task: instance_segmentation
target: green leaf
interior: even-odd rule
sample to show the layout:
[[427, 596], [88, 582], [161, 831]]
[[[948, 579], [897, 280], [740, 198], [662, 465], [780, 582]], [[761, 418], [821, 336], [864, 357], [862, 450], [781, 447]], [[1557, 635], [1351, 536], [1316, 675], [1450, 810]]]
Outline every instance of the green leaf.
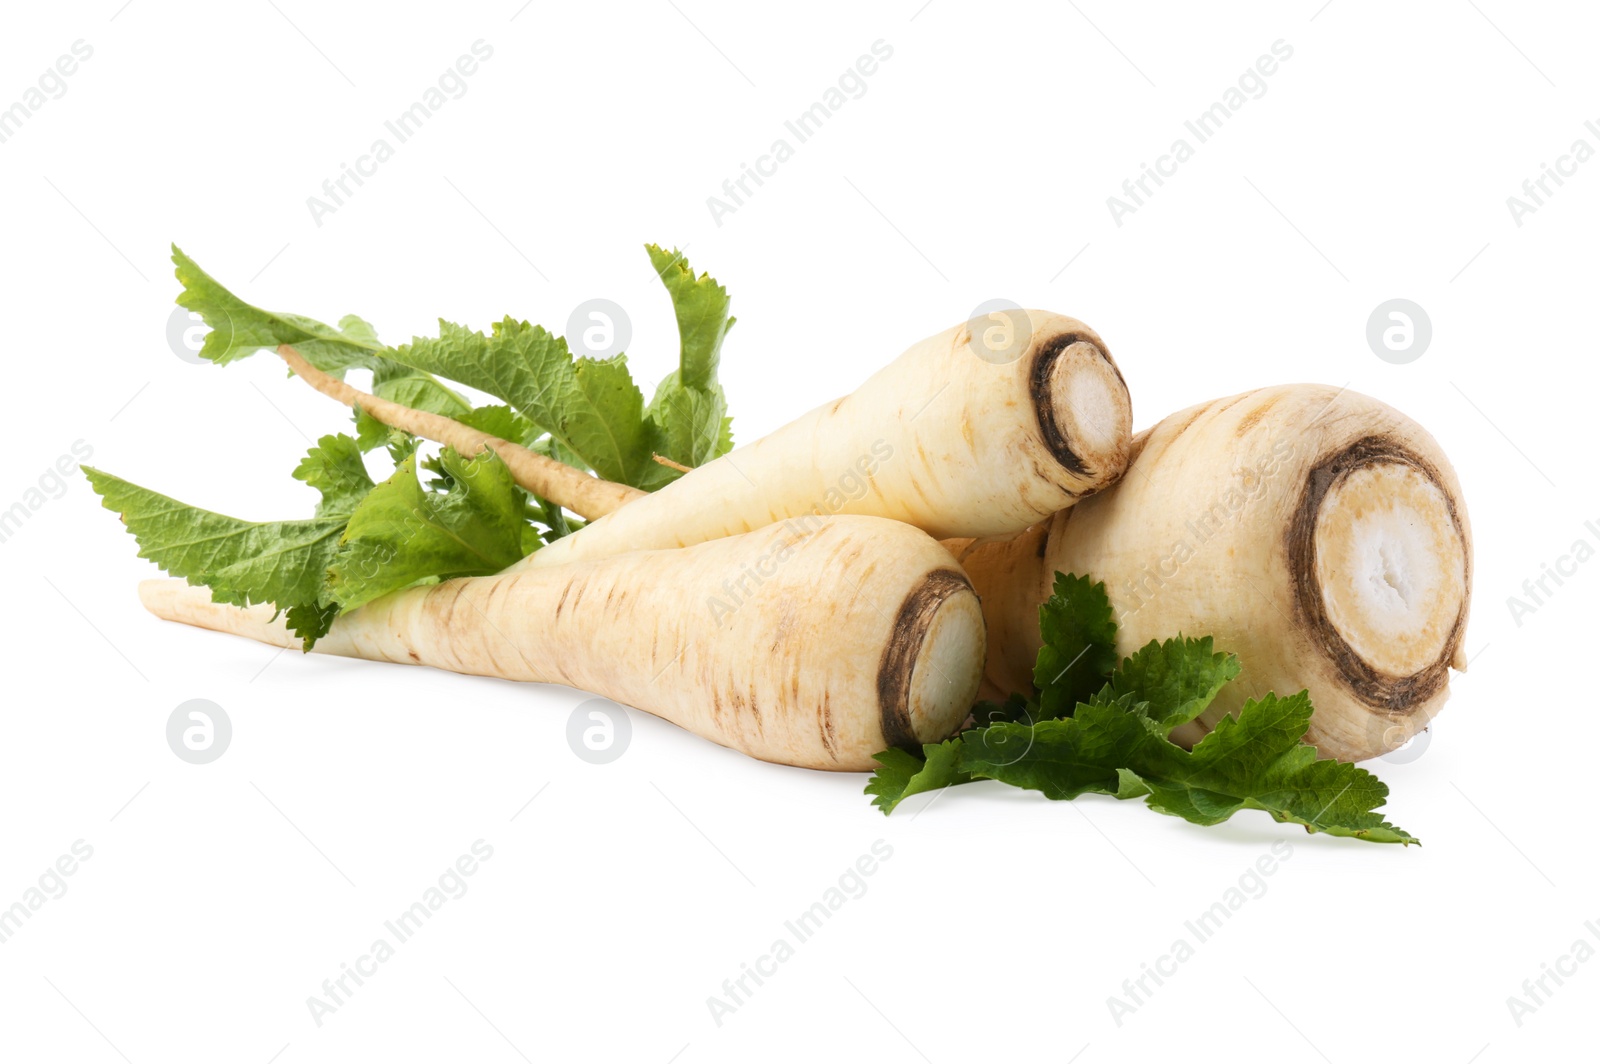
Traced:
[[459, 416], [457, 420], [480, 431], [523, 446], [528, 446], [539, 430], [529, 421], [505, 405], [486, 405]]
[[390, 427], [367, 414], [357, 405], [353, 410], [358, 447], [364, 453], [389, 444], [396, 434], [409, 437], [408, 433]]
[[[1071, 718], [1043, 721], [1035, 725], [1005, 724], [963, 734], [960, 767], [971, 774], [1038, 791], [1053, 799], [1070, 799], [1085, 793], [1104, 793], [1126, 799], [1146, 796], [1149, 808], [1202, 825], [1220, 824], [1242, 809], [1266, 810], [1277, 821], [1301, 824], [1309, 830], [1377, 842], [1414, 843], [1416, 839], [1372, 811], [1387, 800], [1387, 787], [1365, 770], [1349, 763], [1318, 759], [1315, 748], [1301, 741], [1311, 716], [1310, 698], [1303, 692], [1285, 700], [1272, 695], [1247, 702], [1237, 718], [1226, 717], [1191, 752], [1168, 741], [1161, 723], [1147, 717], [1144, 704], [1081, 704]], [[996, 756], [994, 732], [1003, 730], [1011, 747]]]
[[[351, 368], [369, 368], [374, 374], [373, 394], [416, 408], [455, 417], [472, 410], [470, 402], [430, 375], [392, 361], [372, 326], [355, 315], [344, 316], [336, 328], [300, 315], [266, 311], [246, 303], [206, 273], [174, 244], [171, 251], [177, 278], [183, 286], [176, 303], [200, 315], [210, 329], [201, 346], [200, 357], [222, 365], [283, 344], [291, 345], [314, 366], [340, 379]], [[361, 450], [366, 451], [385, 441], [376, 421], [358, 411], [356, 417]]]
[[292, 344], [312, 365], [340, 378], [347, 369], [357, 366], [374, 368], [383, 349], [368, 324], [352, 315], [342, 319], [338, 328], [298, 315], [265, 311], [245, 303], [205, 272], [174, 244], [171, 251], [177, 278], [184, 287], [176, 303], [200, 315], [210, 329], [204, 339], [199, 356], [220, 365], [248, 356], [263, 348], [274, 349], [281, 344]]
[[1272, 694], [1245, 703], [1237, 717], [1227, 716], [1190, 751], [1163, 752], [1159, 764], [1129, 766], [1151, 792], [1147, 802], [1152, 808], [1200, 824], [1219, 824], [1241, 809], [1263, 809], [1279, 821], [1301, 824], [1308, 830], [1378, 842], [1414, 843], [1419, 841], [1372, 811], [1386, 802], [1389, 788], [1366, 770], [1347, 762], [1318, 758], [1315, 748], [1301, 741], [1311, 719], [1312, 707], [1307, 691], [1284, 699]]
[[302, 640], [303, 650], [309, 652], [317, 641], [327, 634], [341, 610], [336, 604], [319, 605], [313, 604], [298, 604], [283, 611], [287, 627]]
[[707, 273], [696, 276], [686, 259], [675, 249], [669, 252], [654, 244], [647, 244], [646, 249], [652, 264], [672, 298], [680, 337], [680, 350], [678, 379], [683, 387], [708, 391], [716, 386], [722, 343], [736, 319], [729, 315], [731, 302], [726, 290]]
[[1069, 715], [1076, 704], [1088, 700], [1109, 678], [1118, 663], [1115, 648], [1116, 626], [1111, 605], [1103, 583], [1092, 583], [1088, 577], [1057, 573], [1053, 593], [1040, 608], [1040, 628], [1043, 645], [1037, 656], [1034, 676], [1043, 715], [1052, 718]]
[[1375, 812], [1387, 800], [1387, 787], [1364, 769], [1334, 760], [1319, 760], [1314, 747], [1302, 741], [1313, 712], [1308, 694], [1250, 700], [1190, 750], [1172, 743], [1169, 732], [1199, 715], [1241, 670], [1235, 656], [1214, 651], [1211, 637], [1153, 641], [1115, 667], [1115, 624], [1103, 584], [1058, 572], [1053, 596], [1040, 610], [1043, 645], [1036, 664], [1037, 702], [1014, 694], [1004, 703], [981, 702], [973, 711], [976, 726], [939, 746], [924, 746], [924, 758], [895, 749], [876, 756], [881, 766], [866, 790], [887, 814], [908, 794], [986, 777], [1060, 800], [1096, 792], [1124, 799], [1145, 798], [1150, 809], [1203, 825], [1220, 824], [1242, 809], [1255, 809], [1309, 830], [1377, 842], [1416, 843], [1416, 839]]
[[881, 764], [865, 787], [864, 793], [875, 796], [873, 803], [887, 815], [904, 799], [916, 794], [953, 785], [971, 782], [972, 777], [960, 769], [961, 750], [959, 738], [939, 744], [924, 745], [922, 757], [898, 748], [892, 748], [873, 756]]
[[1118, 768], [1129, 763], [1137, 749], [1152, 737], [1145, 722], [1136, 714], [1114, 709], [1104, 709], [1104, 717], [1085, 716], [1085, 711], [1097, 708], [1083, 705], [1074, 718], [1042, 720], [1036, 724], [1005, 723], [963, 734], [962, 765], [968, 772], [1025, 789], [1036, 790], [1055, 800], [1071, 799], [1085, 793], [1116, 793]]
[[975, 728], [981, 728], [1000, 723], [1032, 723], [1040, 718], [1038, 704], [1018, 694], [1012, 694], [1002, 703], [987, 701], [981, 701], [974, 706], [971, 712]]
[[139, 556], [153, 561], [167, 573], [210, 588], [214, 601], [237, 605], [271, 603], [280, 609], [320, 602], [326, 570], [336, 551], [346, 520], [345, 516], [328, 516], [296, 521], [251, 522], [206, 511], [141, 487], [86, 465], [83, 470], [106, 508], [118, 513], [139, 544]]
[[565, 340], [537, 326], [507, 318], [496, 324], [489, 335], [441, 320], [439, 338], [418, 338], [394, 351], [391, 357], [406, 365], [455, 380], [500, 398], [603, 478], [637, 486], [659, 467], [650, 457], [661, 445], [660, 429], [645, 420], [642, 395], [628, 373], [625, 355], [603, 360], [570, 357]]
[[575, 529], [560, 506], [548, 500], [535, 497], [540, 510], [540, 520], [546, 525], [548, 530], [542, 538], [546, 543], [573, 533]]
[[1167, 732], [1194, 719], [1213, 701], [1222, 688], [1239, 674], [1240, 664], [1234, 655], [1213, 651], [1212, 638], [1191, 639], [1180, 636], [1161, 643], [1153, 640], [1124, 661], [1112, 676], [1109, 686], [1111, 696], [1131, 695], [1133, 701], [1150, 703], [1150, 716]]
[[317, 489], [322, 496], [316, 510], [316, 517], [348, 516], [375, 485], [366, 469], [357, 440], [343, 434], [323, 436], [291, 474]]
[[[736, 319], [729, 316], [730, 302], [726, 290], [707, 274], [697, 275], [678, 251], [668, 252], [656, 245], [645, 245], [650, 259], [673, 301], [680, 342], [679, 367], [660, 382], [648, 410], [649, 420], [658, 427], [661, 439], [657, 452], [680, 464], [696, 468], [732, 449], [731, 419], [726, 416], [726, 398], [717, 378], [722, 342]], [[651, 489], [682, 475], [669, 467], [657, 465]]]
[[[672, 373], [659, 384], [647, 414], [659, 431], [658, 453], [686, 466], [697, 467], [727, 452], [731, 447], [731, 420], [726, 415], [726, 401], [721, 388], [705, 389], [682, 386], [677, 373]], [[665, 484], [683, 474], [656, 463], [656, 479]]]
[[469, 401], [431, 375], [386, 359], [374, 369], [372, 394], [411, 408], [439, 414], [460, 421], [474, 409]]
[[491, 450], [467, 460], [448, 447], [440, 454], [440, 466], [450, 485], [443, 493], [426, 490], [418, 480], [415, 455], [407, 457], [387, 481], [373, 489], [350, 517], [342, 545], [329, 567], [331, 599], [348, 610], [423, 579], [495, 574], [523, 557], [524, 497], [503, 462]]

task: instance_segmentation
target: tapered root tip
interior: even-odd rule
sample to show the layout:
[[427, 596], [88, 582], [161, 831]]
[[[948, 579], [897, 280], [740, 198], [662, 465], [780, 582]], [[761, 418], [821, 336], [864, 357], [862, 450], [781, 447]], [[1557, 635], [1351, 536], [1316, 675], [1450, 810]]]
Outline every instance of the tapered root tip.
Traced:
[[262, 603], [247, 608], [213, 602], [208, 588], [188, 585], [183, 579], [142, 580], [138, 588], [141, 603], [150, 613], [162, 619], [216, 631], [239, 635], [285, 648], [298, 648], [301, 642], [289, 632], [270, 604]]
[[191, 588], [185, 581], [177, 579], [150, 579], [139, 582], [138, 593], [141, 603], [148, 612], [161, 619], [177, 621], [183, 620], [179, 613], [186, 612], [190, 604], [209, 602], [209, 596], [201, 589]]
[[979, 600], [963, 572], [942, 569], [933, 571], [903, 600], [880, 666], [878, 682], [880, 708], [885, 744], [919, 752], [921, 744], [938, 742], [953, 734], [968, 714], [976, 698], [984, 661], [985, 625]]

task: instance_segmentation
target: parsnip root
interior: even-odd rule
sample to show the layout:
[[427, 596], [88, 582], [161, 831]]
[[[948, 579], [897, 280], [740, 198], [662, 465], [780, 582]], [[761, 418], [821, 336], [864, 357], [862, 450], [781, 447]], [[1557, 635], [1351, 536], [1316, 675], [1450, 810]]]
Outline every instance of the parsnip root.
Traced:
[[1056, 570], [1103, 579], [1119, 621], [1118, 651], [1124, 653], [1179, 632], [1214, 636], [1218, 647], [1238, 654], [1245, 670], [1198, 722], [1174, 737], [1191, 742], [1249, 696], [1308, 688], [1316, 708], [1307, 737], [1326, 756], [1358, 761], [1401, 746], [1436, 714], [1448, 696], [1449, 669], [1466, 667], [1462, 647], [1470, 594], [1472, 554], [1467, 514], [1454, 472], [1436, 442], [1416, 423], [1375, 399], [1323, 386], [1297, 385], [1256, 390], [1175, 413], [1134, 440], [1134, 459], [1119, 486], [1009, 540], [953, 545], [983, 601], [990, 634], [985, 686], [992, 691], [1027, 690], [1039, 641], [1038, 612]]
[[1132, 417], [1125, 383], [1100, 338], [1081, 322], [1045, 311], [1026, 311], [1027, 327], [1010, 362], [989, 361], [974, 334], [984, 323], [968, 322], [917, 343], [848, 396], [818, 408], [770, 435], [688, 473], [685, 477], [532, 555], [520, 565], [538, 567], [647, 549], [688, 546], [794, 518], [814, 523], [835, 514], [858, 514], [897, 519], [940, 537], [1009, 535], [1114, 483], [1126, 467]]
[[[891, 745], [912, 748], [948, 737], [966, 717], [976, 693], [983, 662], [984, 632], [981, 606], [965, 576], [940, 544], [909, 526], [869, 517], [840, 516], [809, 530], [788, 523], [682, 550], [638, 553], [556, 567], [456, 580], [393, 594], [338, 618], [315, 651], [365, 659], [427, 665], [462, 673], [570, 685], [651, 712], [706, 738], [765, 760], [820, 769], [859, 771], [874, 768], [871, 755]], [[300, 645], [265, 604], [246, 609], [212, 603], [207, 590], [175, 579], [142, 583], [141, 600], [156, 616], [291, 648]]]

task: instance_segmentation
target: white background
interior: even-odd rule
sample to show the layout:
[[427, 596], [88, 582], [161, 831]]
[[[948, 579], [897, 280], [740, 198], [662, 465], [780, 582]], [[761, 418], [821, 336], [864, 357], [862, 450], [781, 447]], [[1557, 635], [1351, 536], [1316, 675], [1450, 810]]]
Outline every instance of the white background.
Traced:
[[[1600, 521], [1593, 462], [1595, 241], [1600, 161], [1587, 163], [1518, 227], [1505, 202], [1600, 118], [1594, 15], [1577, 4], [1304, 2], [1201, 5], [931, 3], [767, 5], [658, 0], [622, 5], [95, 2], [14, 10], [0, 38], [0, 106], [8, 106], [80, 38], [94, 54], [0, 150], [9, 445], [0, 508], [16, 503], [81, 438], [99, 467], [187, 500], [252, 519], [309, 514], [313, 493], [287, 476], [312, 437], [345, 427], [342, 413], [263, 356], [225, 370], [183, 362], [168, 346], [172, 240], [251, 302], [331, 320], [355, 311], [397, 343], [447, 317], [480, 326], [507, 312], [561, 329], [576, 303], [604, 295], [632, 314], [632, 365], [648, 390], [676, 357], [671, 312], [640, 243], [677, 244], [730, 288], [739, 320], [724, 350], [724, 379], [742, 442], [852, 387], [873, 368], [992, 297], [1072, 313], [1101, 330], [1128, 377], [1140, 426], [1188, 404], [1267, 383], [1318, 380], [1380, 397], [1430, 427], [1457, 465], [1477, 535], [1476, 601], [1466, 649], [1475, 657], [1420, 759], [1371, 766], [1393, 786], [1389, 815], [1426, 842], [1420, 851], [1309, 836], [1251, 813], [1209, 831], [1106, 798], [1062, 804], [984, 784], [882, 818], [859, 792], [865, 779], [762, 765], [635, 712], [631, 747], [612, 765], [581, 762], [564, 739], [579, 693], [297, 654], [156, 622], [140, 609], [133, 586], [153, 571], [77, 474], [0, 547], [7, 580], [0, 906], [16, 901], [78, 838], [94, 855], [0, 950], [0, 1058], [86, 1061], [732, 1060], [1198, 1059], [1507, 1061], [1588, 1057], [1600, 964], [1587, 963], [1518, 1027], [1505, 1001], [1600, 919], [1590, 822], [1597, 563], [1516, 624], [1506, 600]], [[479, 838], [495, 853], [452, 901], [319, 1028], [305, 1004]], [[479, 38], [494, 54], [414, 139], [319, 227], [305, 204]], [[879, 838], [894, 848], [867, 887], [719, 1027], [705, 1004]], [[1282, 38], [1294, 55], [1142, 208], [1115, 225], [1105, 202]], [[1106, 1003], [1280, 840], [1294, 847], [1266, 887], [1120, 1027]], [[756, 194], [718, 226], [705, 204], [881, 38], [894, 55]], [[163, 732], [174, 706], [197, 696], [224, 706], [235, 733], [222, 759], [198, 768], [172, 755]], [[1418, 301], [1432, 318], [1433, 344], [1411, 365], [1380, 362], [1364, 339], [1369, 312], [1394, 296]]]

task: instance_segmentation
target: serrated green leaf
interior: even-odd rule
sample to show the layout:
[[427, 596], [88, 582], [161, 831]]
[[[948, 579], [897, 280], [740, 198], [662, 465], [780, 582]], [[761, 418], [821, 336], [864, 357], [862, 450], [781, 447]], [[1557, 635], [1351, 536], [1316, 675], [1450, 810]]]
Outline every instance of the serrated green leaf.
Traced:
[[1160, 643], [1154, 640], [1123, 661], [1111, 677], [1109, 689], [1111, 696], [1131, 695], [1134, 701], [1149, 703], [1149, 715], [1167, 732], [1194, 719], [1212, 702], [1223, 687], [1238, 675], [1240, 668], [1237, 656], [1214, 651], [1211, 637], [1196, 639], [1179, 636]]
[[1031, 723], [1040, 718], [1037, 703], [1029, 700], [1018, 694], [1012, 694], [1004, 702], [981, 701], [974, 706], [971, 712], [974, 728], [982, 728], [1001, 723]]
[[374, 488], [350, 517], [343, 540], [329, 567], [331, 600], [348, 610], [423, 579], [492, 574], [523, 558], [524, 497], [502, 461], [491, 450], [467, 460], [448, 447], [440, 455], [439, 464], [450, 485], [446, 492], [427, 491], [418, 480], [415, 454], [406, 458], [388, 480]]
[[171, 246], [176, 278], [184, 286], [176, 303], [200, 315], [210, 329], [203, 340], [200, 357], [221, 365], [282, 344], [292, 344], [312, 365], [340, 378], [351, 367], [375, 368], [382, 349], [369, 325], [354, 316], [345, 317], [338, 328], [299, 315], [269, 312], [244, 302], [206, 273], [175, 245]]
[[532, 423], [505, 405], [486, 405], [472, 410], [458, 417], [460, 422], [478, 430], [519, 445], [528, 446], [538, 431]]
[[1297, 823], [1309, 830], [1375, 842], [1416, 843], [1416, 839], [1375, 812], [1387, 800], [1387, 787], [1362, 768], [1319, 756], [1303, 739], [1313, 712], [1308, 694], [1251, 700], [1188, 751], [1168, 738], [1173, 728], [1194, 719], [1241, 670], [1235, 656], [1215, 651], [1211, 639], [1176, 638], [1147, 644], [1113, 670], [1115, 623], [1104, 588], [1082, 577], [1058, 573], [1053, 594], [1040, 613], [1044, 645], [1036, 664], [1037, 702], [1015, 694], [1003, 704], [981, 703], [973, 710], [976, 726], [943, 745], [937, 771], [914, 755], [892, 750], [878, 757], [883, 764], [868, 790], [887, 813], [906, 794], [984, 777], [1065, 800], [1091, 792], [1127, 799], [1144, 798], [1150, 809], [1206, 826], [1223, 822], [1242, 809], [1261, 809], [1280, 822]]
[[347, 517], [331, 516], [295, 521], [250, 522], [193, 507], [86, 465], [84, 472], [106, 508], [118, 513], [139, 544], [139, 556], [153, 561], [167, 573], [210, 588], [214, 601], [237, 605], [272, 603], [280, 609], [319, 602], [326, 570], [336, 551]]
[[[697, 467], [731, 450], [731, 419], [726, 418], [726, 402], [720, 387], [710, 390], [682, 386], [674, 372], [660, 383], [649, 407], [648, 416], [659, 431], [658, 453], [682, 465]], [[682, 475], [680, 471], [657, 463], [651, 483], [642, 486], [652, 490]]]
[[317, 641], [327, 634], [341, 610], [336, 604], [317, 605], [313, 604], [298, 604], [283, 611], [286, 625], [301, 640], [304, 651], [310, 651]]
[[[648, 410], [649, 419], [660, 431], [659, 453], [679, 464], [696, 467], [724, 454], [732, 447], [731, 420], [726, 417], [726, 399], [717, 377], [722, 343], [735, 320], [729, 316], [730, 302], [726, 290], [707, 274], [697, 275], [677, 250], [669, 252], [656, 245], [645, 245], [653, 265], [673, 301], [680, 342], [679, 367], [660, 382]], [[657, 487], [681, 475], [669, 467], [658, 466], [651, 487]]]
[[1076, 704], [1087, 700], [1105, 684], [1118, 663], [1115, 648], [1116, 626], [1111, 605], [1103, 583], [1093, 583], [1088, 577], [1057, 573], [1052, 595], [1040, 608], [1040, 630], [1043, 644], [1035, 662], [1034, 679], [1043, 716], [1053, 718], [1069, 715]]
[[372, 394], [410, 408], [438, 414], [458, 420], [471, 414], [473, 407], [468, 400], [430, 374], [384, 359], [374, 371]]
[[736, 319], [729, 315], [731, 302], [726, 290], [707, 273], [696, 275], [685, 258], [675, 249], [669, 252], [654, 244], [647, 244], [646, 249], [652, 265], [671, 295], [680, 338], [679, 368], [677, 377], [682, 387], [709, 391], [716, 386], [722, 343]]
[[[1071, 718], [1046, 720], [1034, 725], [1002, 724], [963, 734], [960, 768], [971, 774], [1038, 791], [1053, 799], [1069, 799], [1085, 793], [1105, 793], [1125, 799], [1145, 797], [1151, 809], [1203, 825], [1217, 825], [1243, 809], [1263, 810], [1279, 821], [1301, 824], [1309, 830], [1376, 842], [1414, 843], [1418, 840], [1372, 811], [1387, 800], [1387, 787], [1365, 770], [1349, 763], [1318, 759], [1315, 748], [1301, 741], [1312, 712], [1305, 692], [1284, 700], [1272, 695], [1245, 703], [1237, 718], [1226, 717], [1191, 752], [1168, 741], [1161, 723], [1147, 717], [1143, 702], [1131, 710], [1119, 704], [1080, 704]], [[998, 755], [994, 751], [997, 733], [1005, 740]]]
[[1366, 770], [1350, 763], [1318, 758], [1315, 748], [1301, 741], [1311, 719], [1312, 707], [1307, 691], [1283, 699], [1273, 694], [1246, 702], [1237, 715], [1225, 717], [1191, 750], [1168, 756], [1165, 771], [1135, 769], [1151, 793], [1147, 803], [1154, 809], [1202, 824], [1220, 823], [1242, 808], [1263, 809], [1279, 821], [1296, 823], [1314, 831], [1378, 842], [1414, 843], [1419, 841], [1372, 811], [1386, 802], [1389, 788]]
[[292, 473], [294, 477], [316, 488], [322, 496], [314, 514], [319, 517], [348, 516], [375, 485], [366, 469], [357, 440], [344, 434], [322, 436]]
[[1085, 793], [1116, 793], [1118, 768], [1133, 757], [1133, 751], [1149, 737], [1136, 715], [1113, 711], [1114, 717], [1103, 726], [1087, 726], [1074, 718], [1042, 720], [1036, 724], [1004, 723], [962, 734], [962, 768], [971, 773], [1026, 789], [1036, 790], [1053, 799], [1067, 800]]
[[873, 804], [887, 815], [904, 799], [916, 794], [949, 786], [970, 782], [972, 778], [960, 768], [960, 739], [952, 739], [940, 744], [924, 744], [922, 757], [898, 748], [892, 748], [874, 756], [880, 765], [866, 785], [864, 793], [874, 796]]
[[604, 360], [572, 359], [564, 340], [537, 326], [506, 317], [488, 335], [441, 320], [438, 338], [418, 338], [394, 351], [392, 358], [414, 368], [443, 376], [498, 397], [579, 458], [581, 464], [606, 479], [637, 486], [660, 468], [650, 457], [660, 446], [660, 430], [645, 420], [643, 397], [629, 375], [625, 355]]

